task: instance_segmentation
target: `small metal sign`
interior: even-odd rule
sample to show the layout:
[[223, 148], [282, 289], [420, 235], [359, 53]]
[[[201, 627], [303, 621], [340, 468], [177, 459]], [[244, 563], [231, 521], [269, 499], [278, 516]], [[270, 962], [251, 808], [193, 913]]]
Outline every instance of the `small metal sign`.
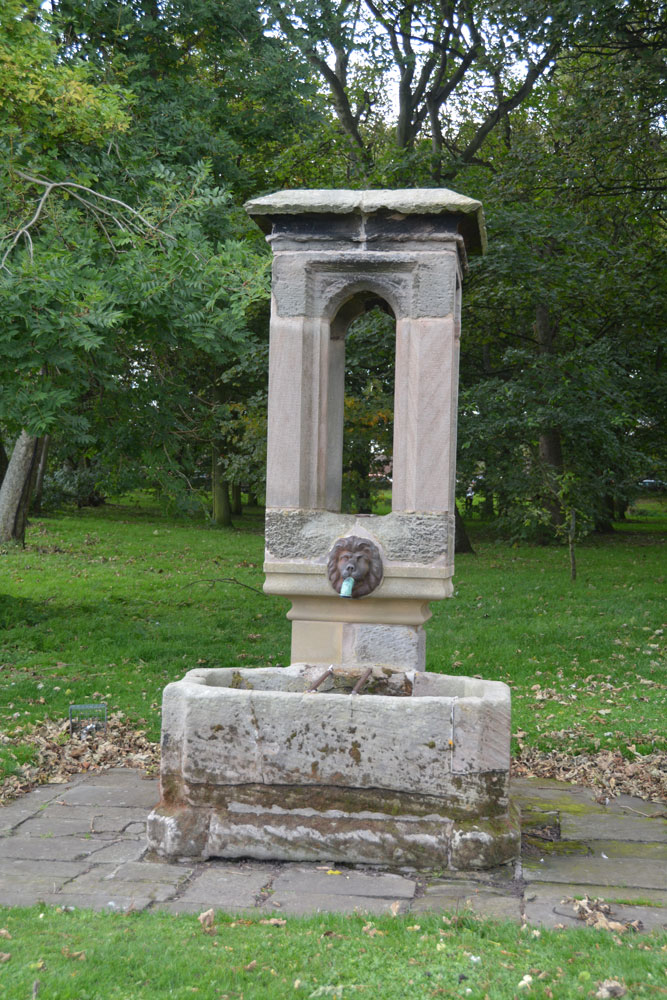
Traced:
[[74, 704], [69, 706], [69, 714], [70, 734], [85, 737], [101, 732], [106, 732], [107, 726], [107, 703], [98, 704]]

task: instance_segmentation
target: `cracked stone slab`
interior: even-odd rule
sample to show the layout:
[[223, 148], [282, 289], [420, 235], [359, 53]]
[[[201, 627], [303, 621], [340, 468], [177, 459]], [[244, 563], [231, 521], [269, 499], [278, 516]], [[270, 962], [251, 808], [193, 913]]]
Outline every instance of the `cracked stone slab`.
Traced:
[[60, 805], [53, 803], [28, 820], [21, 826], [21, 833], [33, 836], [62, 836], [91, 833], [121, 833], [133, 823], [140, 823], [145, 829], [146, 809], [100, 807], [100, 813], [96, 812], [94, 807]]
[[230, 903], [220, 904], [212, 902], [204, 903], [198, 900], [185, 897], [178, 897], [164, 902], [154, 902], [150, 909], [179, 914], [199, 914], [211, 908], [244, 917], [255, 916], [264, 912], [256, 907], [254, 902], [246, 906], [240, 904]]
[[158, 780], [143, 781], [131, 784], [126, 782], [117, 785], [108, 783], [101, 784], [95, 783], [78, 785], [56, 798], [68, 806], [105, 807], [120, 808], [142, 808], [149, 811], [159, 800]]
[[341, 874], [331, 875], [313, 868], [300, 867], [290, 869], [280, 874], [273, 883], [274, 898], [278, 899], [281, 894], [292, 893], [307, 895], [340, 896], [360, 896], [378, 899], [384, 898], [392, 901], [402, 899], [412, 899], [416, 889], [414, 881], [399, 875], [388, 873], [369, 874], [352, 870], [334, 869]]
[[51, 861], [71, 861], [88, 859], [99, 852], [97, 846], [91, 837], [85, 838], [68, 836], [62, 837], [26, 837], [16, 836], [0, 838], [0, 859], [27, 859]]
[[17, 894], [24, 899], [23, 905], [29, 905], [43, 898], [45, 894], [54, 894], [65, 884], [81, 872], [81, 866], [73, 862], [28, 860], [24, 859], [5, 859], [0, 862], [0, 905], [15, 905], [9, 901]]
[[[645, 931], [657, 930], [662, 931], [667, 929], [667, 907], [660, 902], [667, 904], [667, 893], [652, 893], [647, 890], [632, 890], [619, 886], [587, 886], [585, 894], [591, 898], [604, 899], [612, 908], [611, 918], [623, 922], [640, 920]], [[584, 896], [580, 886], [546, 883], [526, 888], [525, 901], [525, 915], [528, 923], [552, 927], [559, 923], [567, 927], [581, 927], [585, 924], [577, 918], [571, 903], [563, 903], [564, 898]], [[633, 894], [637, 897], [638, 903], [631, 902]], [[654, 901], [657, 905], [644, 905]]]
[[612, 881], [616, 886], [655, 889], [667, 889], [667, 866], [650, 859], [624, 858], [604, 859], [599, 856], [572, 855], [566, 856], [551, 856], [545, 855], [543, 860], [533, 859], [525, 859], [523, 863], [523, 874], [527, 883], [544, 882], [565, 883], [585, 887], [589, 885], [601, 885]]
[[117, 863], [139, 861], [147, 853], [147, 845], [144, 837], [135, 839], [126, 839], [115, 841], [93, 851], [90, 855], [91, 864]]
[[0, 859], [0, 879], [13, 877], [15, 883], [24, 876], [28, 878], [42, 877], [55, 878], [70, 878], [81, 871], [81, 864], [71, 861], [54, 860], [12, 859]]
[[41, 807], [59, 797], [63, 790], [72, 786], [54, 785], [47, 785], [34, 789], [27, 795], [0, 807], [0, 836], [10, 833], [26, 820], [39, 813]]
[[266, 870], [254, 870], [236, 871], [225, 869], [207, 868], [196, 873], [174, 901], [174, 907], [198, 909], [199, 911], [211, 908], [234, 912], [256, 908], [256, 899], [272, 877]]
[[192, 871], [186, 869], [135, 862], [119, 866], [109, 865], [100, 865], [74, 878], [61, 889], [63, 895], [77, 894], [82, 895], [106, 894], [109, 900], [115, 900], [117, 896], [124, 897], [133, 897], [133, 888], [139, 896], [152, 900], [165, 900], [174, 896], [180, 884], [188, 878]]

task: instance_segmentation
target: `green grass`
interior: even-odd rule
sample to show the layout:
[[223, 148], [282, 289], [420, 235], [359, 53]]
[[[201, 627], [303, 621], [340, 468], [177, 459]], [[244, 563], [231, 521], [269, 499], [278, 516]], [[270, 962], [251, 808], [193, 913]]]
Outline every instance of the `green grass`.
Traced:
[[[29, 1000], [34, 982], [39, 980], [38, 995], [53, 1000], [190, 1000], [192, 996], [208, 1000], [275, 1000], [323, 997], [366, 997], [372, 1000], [420, 1000], [437, 997], [503, 1000], [524, 995], [540, 1000], [553, 997], [563, 1000], [593, 996], [597, 985], [605, 979], [618, 979], [628, 988], [628, 997], [655, 997], [663, 994], [666, 935], [613, 937], [590, 929], [536, 932], [507, 923], [483, 922], [464, 914], [444, 919], [436, 915], [373, 919], [371, 926], [363, 917], [324, 916], [288, 920], [284, 926], [261, 925], [259, 917], [249, 921], [218, 915], [216, 934], [204, 934], [195, 915], [172, 915], [155, 912], [126, 915], [55, 911], [50, 908], [0, 910], [0, 925], [13, 936], [0, 944], [11, 958], [0, 966], [0, 999]], [[517, 988], [526, 975], [533, 977], [528, 991]]]
[[[199, 996], [206, 1000], [269, 1000], [286, 997], [457, 998], [504, 1000], [520, 996], [567, 999], [592, 996], [603, 979], [620, 979], [634, 998], [663, 995], [666, 937], [615, 937], [588, 929], [540, 933], [459, 915], [451, 925], [435, 915], [375, 920], [372, 928], [360, 917], [291, 918], [283, 928], [219, 916], [217, 935], [204, 935], [195, 917], [152, 912], [125, 916], [41, 908], [0, 910], [0, 923], [11, 935], [0, 946], [11, 957], [0, 964], [0, 1000], [28, 1000], [39, 980], [38, 995], [54, 1000], [155, 1000]], [[262, 512], [245, 513], [232, 531], [169, 518], [153, 507], [122, 503], [102, 509], [43, 517], [30, 524], [26, 548], [0, 552], [0, 725], [4, 733], [17, 736], [46, 716], [66, 720], [69, 703], [104, 700], [158, 740], [163, 686], [198, 664], [256, 666], [289, 662], [288, 602], [262, 595]], [[664, 743], [665, 679], [661, 612], [664, 590], [665, 503], [651, 500], [614, 535], [578, 547], [579, 579], [571, 583], [566, 550], [507, 546], [493, 540], [489, 524], [473, 519], [471, 531], [477, 554], [458, 557], [454, 599], [435, 606], [427, 630], [428, 668], [442, 672], [478, 674], [512, 683], [514, 726], [528, 745], [565, 750], [620, 746], [630, 757]], [[16, 770], [33, 752], [21, 742], [0, 746], [0, 776]], [[534, 977], [529, 991], [518, 989], [524, 975]]]
[[[238, 519], [232, 531], [167, 517], [154, 507], [118, 505], [35, 519], [29, 527], [26, 548], [0, 550], [0, 729], [9, 735], [46, 717], [66, 720], [69, 704], [105, 700], [111, 711], [120, 711], [155, 740], [159, 739], [161, 693], [164, 685], [197, 665], [256, 667], [289, 662], [288, 601], [262, 595], [263, 519], [259, 509]], [[572, 751], [620, 747], [630, 757], [664, 744], [665, 693], [664, 636], [666, 501], [650, 500], [616, 533], [578, 546], [578, 580], [571, 582], [565, 548], [514, 547], [492, 540], [487, 524], [474, 518], [470, 527], [477, 554], [457, 556], [454, 598], [435, 605], [427, 630], [427, 667], [435, 672], [476, 674], [513, 685], [513, 728], [528, 745]], [[10, 774], [30, 753], [14, 746], [0, 748], [0, 768]]]

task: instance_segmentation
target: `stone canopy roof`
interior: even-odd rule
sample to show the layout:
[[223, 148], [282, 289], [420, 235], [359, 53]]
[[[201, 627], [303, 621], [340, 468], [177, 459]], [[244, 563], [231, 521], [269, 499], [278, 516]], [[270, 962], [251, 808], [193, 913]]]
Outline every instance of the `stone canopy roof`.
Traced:
[[465, 241], [467, 253], [484, 253], [486, 249], [486, 232], [482, 202], [444, 188], [353, 190], [345, 189], [303, 189], [285, 190], [250, 200], [243, 207], [265, 233], [271, 232], [273, 218], [277, 217], [318, 214], [337, 215], [357, 214], [364, 216], [383, 214], [407, 216], [416, 215], [436, 216], [445, 214], [459, 216], [459, 230]]

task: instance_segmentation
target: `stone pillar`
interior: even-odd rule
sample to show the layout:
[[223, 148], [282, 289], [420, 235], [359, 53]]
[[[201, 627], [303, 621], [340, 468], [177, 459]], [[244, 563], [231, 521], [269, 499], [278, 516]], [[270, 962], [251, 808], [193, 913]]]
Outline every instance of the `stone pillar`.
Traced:
[[[466, 265], [466, 253], [484, 250], [485, 234], [481, 203], [443, 189], [395, 191], [285, 191], [249, 202], [245, 208], [267, 235], [274, 252], [269, 385], [265, 591], [291, 598], [292, 661], [341, 664], [375, 663], [413, 669], [424, 669], [424, 622], [430, 617], [429, 602], [451, 595], [453, 569], [456, 431], [461, 274]], [[392, 513], [384, 517], [340, 514], [343, 429], [345, 334], [354, 317], [379, 303], [396, 318], [396, 373]], [[339, 598], [327, 574], [327, 558], [337, 540], [349, 537], [372, 542], [381, 554], [383, 572], [380, 586], [363, 598]]]

